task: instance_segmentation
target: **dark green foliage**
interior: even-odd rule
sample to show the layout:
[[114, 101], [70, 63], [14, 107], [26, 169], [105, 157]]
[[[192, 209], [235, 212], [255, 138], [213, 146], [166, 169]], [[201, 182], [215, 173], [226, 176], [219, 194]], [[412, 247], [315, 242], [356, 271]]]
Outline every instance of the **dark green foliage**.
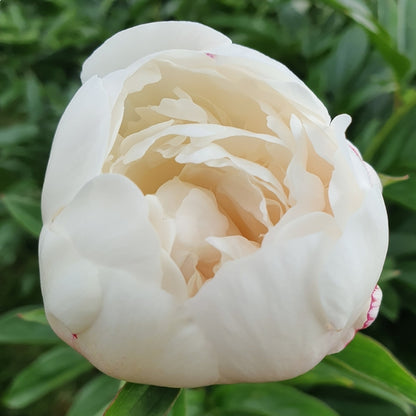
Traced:
[[[0, 0], [0, 342], [0, 413], [4, 416], [59, 416], [64, 414], [94, 416], [102, 413], [119, 387], [118, 381], [91, 373], [89, 364], [61, 344], [44, 323], [41, 310], [23, 306], [41, 303], [37, 259], [37, 238], [40, 228], [40, 195], [50, 147], [59, 118], [80, 84], [79, 75], [83, 60], [104, 40], [120, 30], [137, 24], [159, 20], [195, 20], [212, 26], [230, 36], [234, 41], [257, 49], [287, 65], [324, 101], [332, 116], [344, 112], [352, 115], [353, 121], [347, 135], [361, 150], [365, 158], [381, 173], [394, 176], [409, 175], [410, 179], [391, 183], [384, 190], [391, 225], [391, 244], [380, 284], [384, 292], [381, 316], [367, 332], [386, 346], [415, 374], [416, 370], [416, 341], [412, 336], [416, 320], [416, 61], [416, 0], [133, 0]], [[183, 392], [171, 412], [171, 416], [189, 415], [293, 415], [320, 414], [397, 416], [414, 414], [414, 386], [404, 371], [377, 345], [359, 338], [348, 351], [328, 359], [307, 375], [288, 384], [222, 386]], [[376, 363], [391, 369], [390, 373], [373, 369], [364, 354], [372, 354]], [[172, 400], [178, 392], [172, 391], [165, 398]], [[362, 355], [354, 349], [361, 341]], [[133, 406], [143, 406], [149, 403], [143, 401]]]

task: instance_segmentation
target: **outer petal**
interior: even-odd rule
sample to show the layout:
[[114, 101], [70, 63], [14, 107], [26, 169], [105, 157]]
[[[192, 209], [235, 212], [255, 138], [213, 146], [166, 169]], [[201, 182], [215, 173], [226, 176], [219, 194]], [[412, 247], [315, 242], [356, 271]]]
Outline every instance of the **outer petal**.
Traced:
[[107, 93], [103, 87], [101, 79], [94, 77], [80, 88], [69, 104], [59, 123], [54, 139], [44, 183], [42, 197], [42, 214], [44, 223], [50, 221], [60, 209], [67, 205], [86, 182], [99, 174], [108, 151], [107, 146], [110, 133], [111, 112], [112, 112]]
[[42, 291], [46, 313], [49, 318], [53, 316], [65, 330], [66, 338], [85, 330], [92, 324], [99, 314], [102, 303], [103, 292], [98, 275], [98, 268], [95, 264], [79, 255], [71, 241], [67, 238], [51, 230], [49, 226], [44, 226], [40, 237], [39, 248], [39, 259]]
[[[110, 375], [130, 381], [171, 386], [190, 386], [212, 384], [218, 380], [217, 364], [211, 348], [202, 333], [178, 299], [166, 290], [162, 270], [170, 272], [162, 255], [157, 235], [148, 218], [147, 203], [139, 189], [125, 177], [108, 174], [99, 176], [88, 183], [54, 221], [43, 228], [40, 249], [40, 262], [45, 309], [52, 327], [59, 336], [85, 356], [97, 367]], [[187, 372], [182, 369], [187, 365], [191, 365]]]
[[226, 57], [227, 61], [230, 57], [233, 63], [241, 70], [250, 71], [252, 75], [263, 80], [269, 84], [271, 88], [277, 91], [285, 97], [289, 102], [293, 102], [308, 116], [313, 120], [324, 124], [329, 125], [330, 121], [330, 117], [326, 108], [320, 100], [316, 96], [294, 73], [281, 63], [255, 50], [236, 44], [229, 45], [221, 45], [211, 50], [213, 54]]
[[379, 277], [383, 266], [388, 244], [388, 232], [387, 215], [382, 197], [378, 190], [369, 189], [359, 210], [350, 217], [345, 226], [342, 236], [334, 247], [327, 254], [327, 262], [319, 281], [319, 293], [324, 310], [331, 327], [339, 330], [351, 324], [357, 319], [358, 315], [366, 306]]
[[185, 22], [170, 21], [166, 22], [156, 22], [141, 25], [119, 32], [110, 38], [101, 46], [85, 61], [81, 75], [82, 82], [84, 82], [94, 75], [103, 76], [116, 70], [125, 68], [134, 62], [148, 55], [158, 52], [171, 49], [205, 50], [226, 44], [230, 44], [231, 40], [224, 35], [211, 28], [195, 22]]
[[[214, 279], [208, 281], [188, 303], [191, 312], [211, 342], [218, 356], [221, 378], [219, 382], [224, 383], [269, 381], [290, 378], [309, 370], [321, 360], [336, 341], [337, 333], [327, 330], [326, 323], [316, 292], [316, 284], [326, 251], [332, 242], [332, 237], [326, 234], [334, 225], [332, 217], [321, 213], [308, 215], [307, 223], [312, 224], [309, 235], [304, 235], [304, 221], [299, 222], [297, 231], [293, 229], [290, 233], [283, 232], [282, 237], [277, 233], [263, 242], [263, 247], [251, 255], [225, 264], [218, 271]], [[287, 238], [290, 234], [302, 237]]]
[[76, 250], [91, 261], [104, 267], [122, 269], [136, 275], [137, 279], [144, 280], [157, 286], [161, 280], [161, 269], [159, 257], [160, 244], [157, 235], [149, 220], [147, 203], [141, 191], [128, 179], [120, 175], [106, 174], [97, 177], [85, 185], [70, 204], [60, 213], [51, 226], [56, 231], [68, 236], [75, 246]]
[[126, 178], [116, 175], [100, 175], [85, 185], [70, 204], [57, 216], [53, 222], [44, 226], [40, 246], [40, 259], [43, 295], [47, 311], [60, 319], [72, 333], [82, 331], [92, 323], [100, 307], [102, 289], [98, 277], [102, 268], [121, 269], [150, 284], [159, 285], [162, 277], [158, 238], [148, 219], [147, 204], [139, 189]]

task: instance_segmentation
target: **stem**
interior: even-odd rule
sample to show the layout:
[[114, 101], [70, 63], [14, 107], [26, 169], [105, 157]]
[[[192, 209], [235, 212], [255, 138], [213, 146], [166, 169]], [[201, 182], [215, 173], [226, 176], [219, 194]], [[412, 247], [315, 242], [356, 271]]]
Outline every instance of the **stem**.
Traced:
[[372, 141], [366, 150], [363, 155], [365, 160], [370, 161], [374, 156], [379, 149], [389, 136], [392, 131], [396, 126], [416, 105], [416, 92], [413, 91], [413, 93], [409, 99], [393, 114], [390, 117], [384, 125], [374, 137]]

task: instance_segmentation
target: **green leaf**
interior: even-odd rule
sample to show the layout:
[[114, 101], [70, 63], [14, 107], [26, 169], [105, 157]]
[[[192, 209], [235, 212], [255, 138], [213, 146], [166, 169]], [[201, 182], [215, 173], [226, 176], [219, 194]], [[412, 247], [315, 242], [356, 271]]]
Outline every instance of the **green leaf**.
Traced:
[[388, 281], [380, 286], [383, 292], [383, 299], [380, 310], [380, 314], [384, 316], [391, 321], [394, 322], [398, 321], [400, 310], [400, 297], [394, 286]]
[[[378, 283], [383, 285], [393, 279], [397, 279], [399, 277], [400, 273], [400, 272], [397, 268], [396, 262], [395, 261], [391, 256], [387, 256], [385, 260], [385, 261], [381, 275]], [[389, 250], [389, 254], [393, 254], [390, 252]]]
[[25, 76], [26, 96], [26, 111], [29, 119], [36, 123], [41, 117], [43, 112], [43, 107], [41, 99], [41, 84], [35, 75], [31, 71]]
[[[5, 266], [12, 265], [16, 260], [18, 256], [20, 247], [21, 237], [22, 232], [19, 226], [11, 219], [0, 222], [0, 254], [1, 252], [0, 261], [0, 268]], [[1, 171], [0, 174], [1, 177]]]
[[221, 415], [224, 411], [234, 415], [247, 414], [262, 416], [288, 415], [295, 416], [336, 416], [338, 414], [323, 402], [290, 386], [279, 383], [264, 383], [262, 384], [241, 384], [221, 386], [215, 387], [212, 398]]
[[406, 261], [408, 262], [404, 262], [400, 263], [398, 280], [399, 280], [404, 283], [410, 288], [413, 290], [416, 290], [416, 261]]
[[44, 325], [48, 325], [48, 322], [46, 317], [44, 308], [40, 307], [26, 312], [22, 312], [18, 314], [18, 317], [28, 322], [34, 322], [39, 323]]
[[197, 416], [206, 415], [205, 406], [208, 393], [207, 389], [203, 388], [195, 388], [191, 389], [182, 389], [182, 392], [179, 396], [169, 414], [169, 416]]
[[377, 6], [376, 5], [377, 15], [378, 21], [389, 34], [396, 42], [399, 35], [397, 26], [398, 24], [398, 15], [397, 0], [376, 0]]
[[38, 133], [38, 127], [33, 124], [19, 124], [0, 128], [0, 144], [2, 147], [11, 146], [15, 146], [31, 139]]
[[398, 182], [404, 181], [409, 179], [409, 177], [408, 175], [398, 176], [393, 176], [380, 173], [378, 175], [382, 184], [383, 187], [385, 187]]
[[416, 69], [416, 28], [414, 24], [416, 20], [416, 2], [412, 0], [377, 0], [377, 4], [376, 7], [379, 20], [382, 25], [389, 33], [393, 39], [396, 39], [398, 50], [409, 58], [412, 63], [413, 71]]
[[101, 416], [106, 408], [113, 399], [120, 387], [121, 381], [102, 374], [94, 378], [83, 387], [77, 394], [74, 399], [73, 403], [66, 416]]
[[384, 58], [394, 70], [398, 78], [402, 79], [410, 67], [410, 63], [408, 59], [398, 51], [388, 33], [380, 24], [363, 1], [359, 0], [321, 0], [325, 3], [346, 15], [366, 30], [372, 41]]
[[400, 27], [401, 31], [404, 32], [402, 36], [403, 40], [403, 48], [405, 53], [411, 61], [413, 65], [413, 70], [416, 70], [416, 26], [414, 23], [416, 20], [416, 1], [406, 0], [408, 1], [399, 1], [399, 13], [402, 18], [402, 23], [404, 20], [405, 24]]
[[[384, 170], [383, 163], [387, 168], [396, 157], [395, 153], [403, 149], [405, 143], [413, 144], [413, 141], [408, 140], [409, 136], [414, 133], [414, 123], [415, 119], [414, 115], [416, 110], [416, 90], [408, 89], [403, 96], [403, 101], [400, 105], [384, 123], [382, 127], [372, 139], [363, 154], [364, 160], [372, 160], [379, 150], [384, 147], [383, 159], [388, 159], [382, 163], [378, 160], [378, 164]], [[398, 147], [397, 151], [394, 147]], [[394, 140], [391, 140], [393, 136]]]
[[9, 212], [21, 226], [33, 235], [33, 236], [38, 237], [42, 226], [41, 218], [40, 205], [39, 201], [29, 197], [12, 194], [3, 194], [1, 200]]
[[343, 416], [407, 416], [399, 407], [380, 399], [355, 390], [349, 390], [339, 387], [332, 388], [320, 389], [318, 393], [320, 398], [337, 411]]
[[65, 345], [57, 347], [43, 354], [15, 377], [11, 386], [3, 398], [4, 403], [8, 408], [18, 409], [26, 407], [46, 394], [58, 388], [64, 384], [84, 373], [92, 368], [91, 364], [83, 357], [71, 348]]
[[343, 33], [340, 38], [337, 46], [334, 50], [334, 52], [330, 57], [328, 63], [328, 82], [330, 90], [334, 93], [335, 97], [342, 92], [356, 76], [358, 72], [362, 67], [365, 58], [368, 53], [368, 41], [365, 33], [359, 26], [352, 26]]
[[410, 228], [409, 232], [392, 232], [390, 235], [389, 254], [393, 256], [400, 256], [405, 255], [416, 254], [416, 237], [415, 233], [412, 233]]
[[187, 406], [186, 397], [187, 391], [186, 389], [182, 389], [182, 390], [174, 404], [174, 405], [169, 413], [169, 416], [187, 416]]
[[[34, 318], [34, 311], [39, 310], [37, 306], [29, 306], [13, 310], [8, 312], [0, 317], [0, 344], [53, 344], [59, 342], [59, 338], [54, 333], [49, 326], [39, 323], [40, 318], [39, 314], [35, 320]], [[33, 318], [28, 320], [24, 318], [25, 315]]]
[[408, 415], [412, 415], [412, 405], [416, 404], [416, 380], [413, 375], [408, 372], [387, 349], [376, 341], [364, 335], [358, 333], [350, 344], [341, 352], [335, 355], [328, 356], [325, 360], [312, 370], [304, 375], [290, 381], [290, 384], [302, 386], [329, 385], [338, 385], [363, 391], [374, 395], [397, 405]]
[[416, 177], [411, 176], [408, 180], [396, 183], [389, 186], [384, 189], [383, 192], [384, 197], [390, 200], [398, 203], [404, 206], [413, 210], [416, 210]]
[[109, 407], [105, 413], [105, 416], [134, 416], [143, 415], [162, 416], [167, 415], [181, 391], [179, 388], [169, 388], [129, 383], [127, 383], [119, 392], [113, 403]]

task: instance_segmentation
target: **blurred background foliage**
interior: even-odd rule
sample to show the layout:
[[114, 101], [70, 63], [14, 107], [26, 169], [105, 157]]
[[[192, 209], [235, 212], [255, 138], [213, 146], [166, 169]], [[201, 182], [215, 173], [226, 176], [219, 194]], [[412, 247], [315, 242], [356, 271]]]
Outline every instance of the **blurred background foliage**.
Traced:
[[[385, 197], [390, 217], [391, 241], [387, 260], [380, 283], [384, 293], [381, 316], [366, 333], [384, 345], [412, 372], [416, 372], [416, 339], [414, 335], [416, 316], [416, 0], [188, 0], [0, 0], [0, 398], [0, 414], [5, 416], [76, 415], [89, 416], [100, 415], [120, 386], [120, 382], [98, 373], [84, 359], [60, 342], [46, 325], [42, 310], [37, 261], [37, 237], [41, 226], [39, 199], [50, 147], [57, 122], [73, 94], [80, 86], [79, 75], [82, 63], [89, 54], [107, 38], [122, 29], [142, 23], [159, 20], [193, 20], [207, 24], [229, 35], [234, 41], [259, 50], [289, 66], [325, 103], [331, 115], [348, 112], [354, 118], [347, 135], [360, 149], [364, 156], [383, 176]], [[414, 378], [377, 343], [361, 335], [342, 353], [329, 357], [312, 372], [290, 382], [253, 385], [219, 386], [182, 392], [171, 414], [192, 416], [205, 415], [287, 415], [398, 416], [415, 414], [416, 388]]]

